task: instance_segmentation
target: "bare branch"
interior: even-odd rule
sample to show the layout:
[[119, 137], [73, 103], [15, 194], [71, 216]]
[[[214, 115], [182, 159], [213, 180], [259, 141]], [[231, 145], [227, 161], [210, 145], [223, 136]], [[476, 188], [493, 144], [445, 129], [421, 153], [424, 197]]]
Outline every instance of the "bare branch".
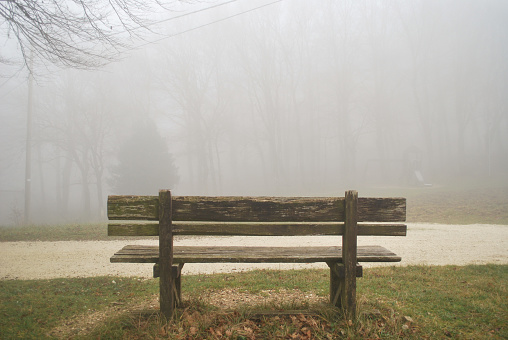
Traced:
[[[123, 50], [129, 46], [122, 34], [132, 37], [140, 37], [143, 32], [150, 31], [149, 26], [151, 22], [149, 15], [159, 9], [166, 9], [168, 5], [174, 1], [153, 0], [149, 1], [133, 0], [48, 0], [44, 1], [22, 0], [0, 0], [0, 28], [16, 39], [20, 49], [24, 66], [30, 70], [28, 61], [29, 51], [33, 51], [34, 55], [39, 59], [60, 66], [86, 69], [99, 67], [119, 58], [119, 52]], [[0, 55], [0, 62], [4, 63], [5, 58]]]

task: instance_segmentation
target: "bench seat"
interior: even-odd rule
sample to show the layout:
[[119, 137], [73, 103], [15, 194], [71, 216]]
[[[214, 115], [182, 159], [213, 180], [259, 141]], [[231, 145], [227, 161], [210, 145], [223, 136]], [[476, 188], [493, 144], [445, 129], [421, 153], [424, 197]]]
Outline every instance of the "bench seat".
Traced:
[[[310, 247], [209, 247], [187, 246], [175, 246], [173, 249], [173, 264], [192, 263], [299, 263], [324, 262], [342, 262], [342, 248], [338, 246]], [[127, 245], [117, 252], [111, 257], [110, 261], [116, 263], [159, 263], [159, 246]], [[385, 248], [380, 246], [358, 246], [357, 251], [357, 262], [400, 262], [402, 258]]]

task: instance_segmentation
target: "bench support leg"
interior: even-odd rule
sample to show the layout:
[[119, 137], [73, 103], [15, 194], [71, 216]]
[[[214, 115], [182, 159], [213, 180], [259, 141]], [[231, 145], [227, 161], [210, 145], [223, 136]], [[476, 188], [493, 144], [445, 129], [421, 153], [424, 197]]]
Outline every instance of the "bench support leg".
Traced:
[[[345, 282], [346, 277], [345, 274], [344, 265], [341, 263], [327, 263], [330, 269], [330, 303], [334, 306], [340, 308], [348, 308], [343, 302], [345, 295], [346, 297]], [[363, 276], [363, 267], [358, 264], [356, 266], [355, 278]]]
[[172, 215], [171, 194], [169, 190], [161, 190], [159, 193], [159, 259], [160, 279], [159, 283], [160, 287], [160, 312], [168, 321], [173, 318], [176, 301], [174, 292], [175, 276], [173, 272], [173, 243], [172, 222], [171, 213]]
[[181, 284], [181, 270], [184, 264], [180, 264], [177, 266], [173, 266], [173, 272], [174, 278], [173, 276], [174, 281], [173, 288], [174, 297], [176, 306], [178, 307], [182, 305]]
[[328, 263], [328, 264], [330, 268], [330, 303], [334, 306], [340, 308], [341, 306], [341, 301], [340, 297], [341, 293], [341, 289], [343, 285], [343, 281], [341, 285], [341, 279], [339, 273], [339, 267], [340, 265], [336, 263]]
[[340, 285], [341, 295], [340, 293], [341, 306], [344, 310], [346, 317], [350, 320], [354, 320], [356, 316], [356, 277], [357, 255], [357, 233], [358, 211], [358, 193], [355, 191], [346, 191], [345, 196], [345, 224], [344, 233], [342, 237], [342, 260], [344, 271], [344, 278], [340, 280]]

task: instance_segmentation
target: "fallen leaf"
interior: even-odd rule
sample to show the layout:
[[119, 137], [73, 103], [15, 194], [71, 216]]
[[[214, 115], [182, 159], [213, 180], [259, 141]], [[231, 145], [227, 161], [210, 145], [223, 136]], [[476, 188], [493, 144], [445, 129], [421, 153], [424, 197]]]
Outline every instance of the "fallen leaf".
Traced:
[[413, 320], [410, 316], [406, 316], [402, 317], [403, 322], [407, 322], [411, 323], [415, 322]]

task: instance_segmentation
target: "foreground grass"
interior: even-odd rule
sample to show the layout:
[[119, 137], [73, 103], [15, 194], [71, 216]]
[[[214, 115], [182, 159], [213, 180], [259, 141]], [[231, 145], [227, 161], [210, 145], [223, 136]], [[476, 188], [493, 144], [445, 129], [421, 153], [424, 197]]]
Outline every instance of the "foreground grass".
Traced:
[[[344, 320], [338, 312], [328, 307], [328, 270], [254, 271], [245, 273], [186, 276], [183, 283], [184, 306], [179, 308], [175, 322], [165, 323], [156, 316], [136, 316], [124, 310], [130, 308], [157, 309], [147, 305], [158, 294], [158, 280], [104, 277], [97, 278], [18, 281], [0, 281], [0, 339], [18, 338], [35, 339], [58, 337], [62, 338], [141, 339], [149, 338], [193, 339], [316, 338], [413, 338], [508, 339], [508, 265], [472, 265], [463, 267], [452, 266], [434, 267], [424, 266], [372, 268], [364, 270], [364, 278], [358, 280], [358, 319], [353, 321]], [[301, 309], [306, 313], [290, 312], [287, 316], [281, 312]], [[220, 307], [223, 300], [230, 301], [229, 307]], [[288, 298], [279, 300], [280, 295]]]
[[97, 277], [95, 278], [57, 279], [47, 280], [28, 280], [0, 281], [0, 339], [18, 338], [23, 339], [36, 339], [50, 337], [46, 334], [52, 329], [75, 315], [87, 315], [114, 305], [118, 306], [125, 303], [131, 303], [136, 300], [146, 299], [148, 295], [159, 293], [152, 280], [141, 280], [132, 278]]

